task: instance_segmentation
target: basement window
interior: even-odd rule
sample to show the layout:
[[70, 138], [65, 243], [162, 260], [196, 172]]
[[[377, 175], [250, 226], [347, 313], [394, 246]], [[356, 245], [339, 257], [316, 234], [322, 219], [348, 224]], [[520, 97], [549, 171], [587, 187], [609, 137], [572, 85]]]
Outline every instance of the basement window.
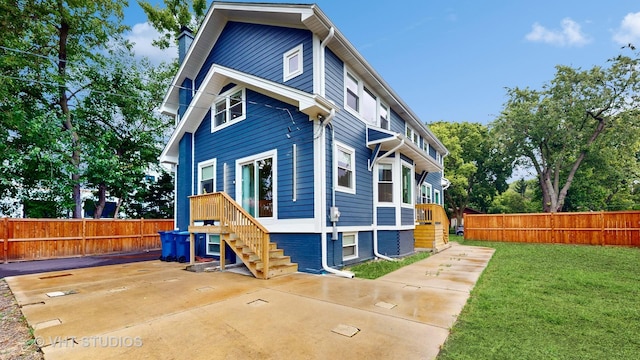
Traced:
[[207, 246], [206, 251], [207, 255], [211, 255], [218, 256], [220, 255], [220, 235], [214, 234], [208, 234], [207, 239]]

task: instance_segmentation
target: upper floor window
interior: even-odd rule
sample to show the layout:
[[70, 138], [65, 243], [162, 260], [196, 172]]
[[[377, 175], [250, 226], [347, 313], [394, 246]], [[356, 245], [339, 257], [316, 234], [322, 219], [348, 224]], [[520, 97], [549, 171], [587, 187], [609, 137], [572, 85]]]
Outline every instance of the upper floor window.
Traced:
[[378, 126], [385, 129], [389, 129], [389, 108], [381, 102], [379, 97], [365, 84], [355, 75], [350, 71], [346, 70], [344, 82], [345, 84], [345, 109], [357, 116], [362, 120], [371, 125]]
[[379, 114], [380, 122], [380, 126], [381, 128], [389, 130], [390, 129], [389, 112], [387, 106], [381, 103], [380, 106]]
[[386, 163], [382, 163], [378, 165], [378, 202], [393, 202], [393, 165]]
[[420, 140], [421, 138], [418, 132], [417, 132], [411, 127], [407, 124], [406, 125], [406, 134], [405, 132], [406, 137], [417, 145], [420, 146]]
[[286, 52], [283, 56], [283, 81], [287, 81], [303, 73], [303, 45], [301, 44]]
[[355, 150], [344, 145], [337, 144], [335, 154], [335, 165], [337, 181], [337, 190], [353, 193], [355, 193]]
[[212, 131], [225, 126], [231, 123], [246, 119], [246, 94], [245, 89], [235, 88], [221, 95], [214, 105], [212, 111], [213, 116], [212, 123]]

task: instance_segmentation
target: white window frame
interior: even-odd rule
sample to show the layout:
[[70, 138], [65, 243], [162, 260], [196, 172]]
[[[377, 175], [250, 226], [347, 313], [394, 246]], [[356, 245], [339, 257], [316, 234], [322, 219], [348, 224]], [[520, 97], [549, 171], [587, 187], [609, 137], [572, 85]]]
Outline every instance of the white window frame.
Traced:
[[[223, 129], [245, 119], [247, 115], [246, 110], [247, 99], [246, 98], [246, 89], [238, 86], [236, 86], [222, 94], [216, 98], [211, 107], [211, 131], [212, 133]], [[230, 111], [230, 107], [231, 95], [241, 91], [242, 116], [232, 119], [231, 120]], [[225, 105], [226, 117], [227, 121], [221, 125], [215, 126], [215, 117], [217, 113], [216, 109], [216, 105], [224, 101], [226, 106]]]
[[435, 191], [434, 189], [434, 196], [433, 203], [440, 205], [442, 205], [442, 200], [440, 191], [436, 189]]
[[[380, 119], [381, 113], [381, 105], [387, 110], [387, 115], [386, 119], [389, 125], [385, 129], [389, 130], [391, 126], [391, 110], [389, 106], [381, 101], [380, 96], [375, 93], [372, 88], [366, 85], [363, 80], [352, 71], [346, 67], [344, 69], [344, 109], [365, 123], [372, 126], [382, 127]], [[363, 101], [366, 93], [373, 97], [376, 103], [375, 108], [375, 113], [372, 120], [370, 121], [365, 118], [363, 114]], [[355, 94], [357, 97], [357, 110], [348, 105], [348, 78], [350, 77], [356, 82], [357, 88]]]
[[[347, 192], [345, 193], [356, 194], [356, 166], [355, 149], [351, 147], [341, 143], [335, 142], [333, 153], [333, 176], [334, 184], [336, 184], [336, 191]], [[339, 185], [338, 180], [338, 164], [337, 157], [338, 151], [342, 151], [349, 154], [351, 162], [352, 184], [351, 188]]]
[[[423, 182], [420, 187], [420, 193], [419, 195], [420, 199], [420, 203], [427, 204], [431, 203], [432, 201], [432, 194], [433, 190], [431, 184], [427, 182]], [[426, 192], [423, 192], [423, 186], [426, 190]], [[425, 199], [423, 195], [426, 195], [426, 199]]]
[[[354, 255], [348, 256], [345, 257], [343, 252], [342, 256], [343, 261], [346, 261], [356, 259], [359, 257], [358, 252], [359, 251], [358, 246], [358, 234], [359, 233], [356, 232], [352, 233], [343, 233], [342, 236], [342, 251], [344, 251], [344, 247], [353, 247], [354, 249]], [[346, 236], [353, 236], [354, 240], [354, 244], [350, 244], [345, 246], [344, 242], [345, 235]]]
[[198, 174], [197, 183], [198, 189], [197, 194], [199, 195], [203, 194], [203, 189], [201, 185], [202, 183], [202, 169], [206, 167], [213, 166], [213, 192], [217, 192], [217, 185], [216, 187], [217, 179], [217, 158], [204, 161], [198, 163]]
[[263, 160], [267, 158], [272, 158], [272, 176], [273, 180], [272, 189], [272, 217], [263, 217], [255, 216], [257, 219], [262, 220], [277, 219], [278, 215], [278, 176], [277, 149], [274, 149], [242, 158], [236, 160], [235, 167], [236, 180], [235, 183], [235, 190], [236, 202], [242, 205], [242, 166], [248, 163]]
[[403, 191], [404, 187], [403, 180], [403, 176], [404, 168], [408, 168], [410, 172], [409, 175], [409, 182], [408, 187], [409, 191], [415, 191], [414, 166], [404, 161], [401, 161], [400, 172], [400, 182], [399, 180], [400, 188], [400, 202], [403, 207], [413, 207], [414, 205], [415, 198], [413, 194], [409, 194], [409, 203], [405, 202]]
[[[376, 203], [382, 206], [386, 206], [395, 205], [397, 196], [396, 193], [396, 186], [392, 185], [396, 182], [396, 167], [394, 162], [386, 162], [382, 161], [377, 164], [376, 168], [375, 179], [376, 192], [375, 199]], [[392, 173], [391, 181], [392, 187], [392, 201], [389, 202], [385, 201], [380, 201], [380, 197], [379, 186], [380, 182], [379, 175], [381, 165], [390, 166]]]
[[[388, 105], [380, 101], [379, 102], [378, 111], [378, 115], [379, 127], [384, 128], [382, 129], [390, 130], [391, 122], [390, 115], [391, 111]], [[383, 107], [386, 111], [386, 117], [382, 117], [382, 112], [381, 110]], [[382, 119], [385, 119], [387, 123], [387, 126], [385, 127], [382, 126]]]
[[[210, 251], [209, 246], [209, 245], [213, 244], [217, 244], [219, 247], [222, 246], [220, 239], [220, 235], [218, 234], [206, 234], [206, 254], [209, 255], [216, 256], [220, 256], [220, 251], [216, 252]], [[218, 241], [217, 242], [211, 241], [213, 237], [217, 237]]]
[[[283, 54], [283, 82], [285, 82], [302, 74], [303, 74], [303, 44], [301, 44], [288, 51]], [[298, 56], [297, 65], [297, 69], [292, 71], [290, 68], [290, 60], [296, 55]]]

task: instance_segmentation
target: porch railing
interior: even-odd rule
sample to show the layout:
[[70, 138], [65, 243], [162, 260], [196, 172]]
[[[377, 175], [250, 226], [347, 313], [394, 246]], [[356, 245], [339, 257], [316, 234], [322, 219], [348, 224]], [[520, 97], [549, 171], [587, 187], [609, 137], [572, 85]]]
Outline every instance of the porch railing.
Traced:
[[449, 226], [450, 226], [448, 217], [443, 207], [437, 204], [415, 204], [416, 223], [419, 225], [430, 225], [441, 224], [443, 231], [443, 239], [446, 244], [449, 240]]
[[266, 277], [269, 272], [269, 231], [227, 194], [223, 192], [217, 192], [215, 193], [191, 196], [190, 201], [191, 218], [190, 225], [193, 226], [195, 221], [219, 221], [221, 227], [236, 235], [248, 247], [258, 256], [263, 263], [263, 273]]

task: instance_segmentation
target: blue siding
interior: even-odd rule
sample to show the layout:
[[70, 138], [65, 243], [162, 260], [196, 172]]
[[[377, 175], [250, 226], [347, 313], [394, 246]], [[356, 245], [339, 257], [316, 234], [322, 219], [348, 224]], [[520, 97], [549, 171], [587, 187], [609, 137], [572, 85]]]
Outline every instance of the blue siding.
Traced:
[[199, 87], [213, 63], [231, 68], [279, 83], [283, 83], [283, 54], [297, 46], [303, 43], [303, 74], [287, 81], [286, 85], [311, 93], [313, 92], [313, 58], [312, 33], [308, 30], [280, 27], [267, 25], [232, 22], [228, 22], [195, 79], [197, 89]]
[[[373, 249], [373, 232], [370, 231], [366, 232], [358, 232], [358, 258], [355, 262], [354, 260], [353, 263], [365, 261], [374, 258]], [[345, 264], [347, 265], [352, 263], [346, 263]]]
[[377, 210], [377, 224], [380, 225], [396, 225], [396, 218], [395, 220], [396, 212], [396, 208], [394, 207], [378, 207]]
[[334, 268], [341, 268], [343, 264], [342, 263], [342, 233], [338, 234], [338, 239], [333, 241], [332, 237], [332, 233], [327, 233], [327, 266]]
[[414, 208], [408, 208], [402, 207], [401, 210], [401, 224], [404, 225], [411, 225], [415, 224]]
[[[426, 178], [426, 182], [432, 185], [433, 190], [439, 190], [442, 198], [443, 196], [441, 181], [442, 173], [438, 172], [433, 172], [428, 174]], [[434, 199], [433, 195], [432, 193], [431, 199]]]
[[377, 129], [370, 129], [372, 128], [368, 129], [368, 141], [373, 141], [390, 138], [394, 137], [394, 136], [388, 133], [376, 130]]
[[414, 243], [415, 245], [414, 236], [414, 230], [405, 230], [403, 231], [399, 231], [399, 255], [402, 256], [408, 255], [414, 252]]
[[[292, 262], [297, 263], [299, 271], [311, 273], [322, 273], [321, 256], [321, 238], [320, 234], [270, 234], [271, 241], [277, 243], [278, 247], [284, 250], [285, 255], [290, 256]], [[333, 242], [339, 243], [338, 240]]]
[[388, 256], [395, 256], [399, 255], [400, 251], [399, 242], [399, 231], [378, 231], [378, 250], [380, 254]]
[[[355, 150], [355, 162], [356, 194], [336, 191], [336, 205], [340, 208], [341, 216], [338, 225], [343, 226], [354, 226], [371, 225], [373, 221], [373, 201], [372, 174], [367, 167], [372, 151], [366, 147], [366, 125], [346, 111], [339, 111], [332, 121], [336, 141], [351, 147]], [[343, 104], [343, 91], [344, 76], [343, 63], [327, 48], [326, 55], [326, 97], [332, 100], [337, 104]], [[327, 138], [327, 184], [332, 184], [333, 176], [333, 145], [329, 131]], [[330, 208], [331, 194], [327, 193], [327, 207]], [[327, 186], [330, 193], [331, 186]]]
[[430, 146], [429, 150], [429, 154], [432, 158], [436, 159], [436, 152], [435, 148], [434, 148]]
[[[195, 134], [195, 168], [199, 162], [217, 158], [216, 189], [221, 192], [224, 188], [224, 163], [228, 168], [228, 194], [235, 198], [234, 180], [238, 181], [235, 172], [235, 163], [237, 159], [272, 150], [277, 148], [277, 185], [278, 219], [314, 218], [313, 160], [313, 125], [308, 116], [292, 108], [287, 104], [247, 89], [247, 118], [214, 133], [211, 133], [211, 115], [207, 114]], [[292, 151], [294, 142], [297, 146], [297, 200], [293, 202], [293, 190], [292, 186], [293, 160]], [[282, 110], [289, 107], [289, 112]]]
[[391, 131], [405, 135], [405, 122], [397, 113], [392, 110], [391, 113], [391, 120], [390, 127]]
[[185, 133], [179, 143], [179, 163], [177, 169], [177, 190], [176, 201], [177, 215], [176, 224], [179, 229], [183, 230], [187, 230], [190, 220], [190, 207], [188, 198], [191, 194], [192, 175], [191, 161], [192, 137], [192, 133]]
[[192, 88], [193, 84], [192, 80], [186, 77], [183, 81], [179, 90], [179, 97], [178, 114], [181, 119], [191, 102], [193, 96], [192, 92]]

